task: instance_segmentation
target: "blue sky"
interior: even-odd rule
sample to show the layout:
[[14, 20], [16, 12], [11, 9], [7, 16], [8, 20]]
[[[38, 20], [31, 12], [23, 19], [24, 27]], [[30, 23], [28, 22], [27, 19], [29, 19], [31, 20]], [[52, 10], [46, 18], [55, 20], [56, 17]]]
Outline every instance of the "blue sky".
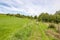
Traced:
[[58, 10], [60, 10], [60, 0], [0, 0], [0, 13], [18, 13], [26, 15], [34, 15], [32, 16], [37, 15], [38, 15], [43, 12], [48, 12], [49, 14], [53, 14], [54, 13]]

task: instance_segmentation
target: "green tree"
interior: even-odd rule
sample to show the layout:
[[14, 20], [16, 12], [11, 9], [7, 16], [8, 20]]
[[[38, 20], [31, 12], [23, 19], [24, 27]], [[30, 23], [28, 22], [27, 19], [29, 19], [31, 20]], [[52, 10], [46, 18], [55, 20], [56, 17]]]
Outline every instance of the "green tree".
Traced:
[[39, 22], [40, 21], [48, 22], [49, 20], [49, 14], [47, 13], [41, 13], [38, 18]]
[[57, 15], [60, 15], [60, 9], [58, 12], [57, 10], [55, 14]]
[[37, 16], [34, 16], [34, 19], [37, 19]]
[[17, 14], [14, 16], [19, 17], [20, 17], [20, 14]]

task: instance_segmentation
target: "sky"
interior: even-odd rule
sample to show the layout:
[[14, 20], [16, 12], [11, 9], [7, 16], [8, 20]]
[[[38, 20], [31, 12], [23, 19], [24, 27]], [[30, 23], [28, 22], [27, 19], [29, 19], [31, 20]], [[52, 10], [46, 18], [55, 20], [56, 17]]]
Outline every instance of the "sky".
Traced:
[[50, 14], [54, 14], [56, 11], [60, 10], [60, 0], [0, 0], [0, 13], [19, 13], [25, 15], [32, 15], [33, 16], [38, 15], [43, 12], [46, 12]]

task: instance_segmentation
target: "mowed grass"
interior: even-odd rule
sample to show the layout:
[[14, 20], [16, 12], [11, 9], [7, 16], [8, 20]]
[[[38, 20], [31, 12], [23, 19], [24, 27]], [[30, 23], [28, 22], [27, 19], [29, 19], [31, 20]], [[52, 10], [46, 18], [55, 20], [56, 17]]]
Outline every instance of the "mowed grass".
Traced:
[[46, 29], [47, 31], [47, 25], [41, 22], [40, 22], [37, 24], [35, 20], [33, 20], [25, 18], [19, 18], [12, 16], [0, 15], [0, 40], [53, 40], [47, 36], [45, 32]]

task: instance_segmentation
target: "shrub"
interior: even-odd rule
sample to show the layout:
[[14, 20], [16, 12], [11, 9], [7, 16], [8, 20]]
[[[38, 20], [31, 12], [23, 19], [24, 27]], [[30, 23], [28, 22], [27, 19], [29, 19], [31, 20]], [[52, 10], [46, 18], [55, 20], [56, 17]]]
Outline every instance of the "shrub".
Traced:
[[48, 28], [55, 28], [54, 24], [50, 24]]

